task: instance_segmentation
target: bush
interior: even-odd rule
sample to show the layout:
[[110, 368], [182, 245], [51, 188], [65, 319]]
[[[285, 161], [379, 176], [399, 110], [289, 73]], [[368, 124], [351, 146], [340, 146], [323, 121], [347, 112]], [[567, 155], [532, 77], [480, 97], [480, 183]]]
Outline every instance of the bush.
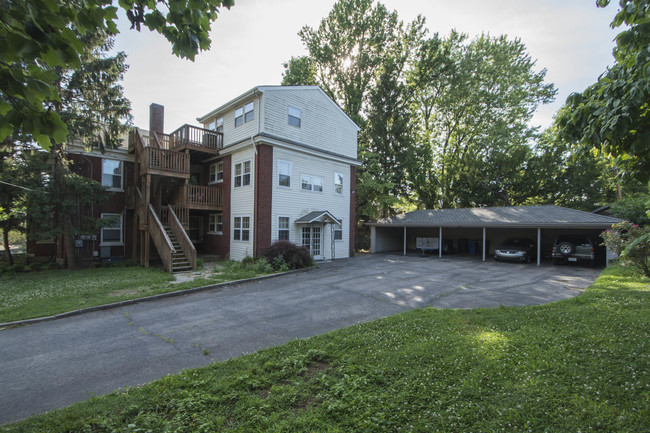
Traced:
[[275, 242], [270, 246], [264, 250], [263, 255], [275, 270], [279, 270], [283, 262], [287, 265], [289, 269], [299, 269], [311, 266], [313, 261], [308, 249], [306, 247], [298, 246], [288, 241], [281, 240]]
[[62, 266], [57, 262], [52, 262], [47, 265], [47, 269], [52, 270], [57, 270], [62, 268]]
[[241, 262], [244, 265], [250, 265], [254, 263], [255, 261], [256, 260], [252, 257], [247, 255], [247, 256], [244, 257]]
[[12, 266], [9, 266], [7, 269], [8, 272], [23, 272], [25, 269], [25, 265], [21, 264], [16, 264]]
[[30, 263], [29, 267], [31, 271], [40, 271], [43, 267], [43, 263], [39, 262], [35, 262], [31, 264]]
[[641, 271], [645, 276], [650, 277], [650, 227], [641, 227], [630, 222], [625, 221], [620, 223], [612, 225], [612, 228], [603, 232], [601, 236], [604, 240], [604, 244], [613, 252], [619, 255], [618, 261], [623, 264], [631, 266]]

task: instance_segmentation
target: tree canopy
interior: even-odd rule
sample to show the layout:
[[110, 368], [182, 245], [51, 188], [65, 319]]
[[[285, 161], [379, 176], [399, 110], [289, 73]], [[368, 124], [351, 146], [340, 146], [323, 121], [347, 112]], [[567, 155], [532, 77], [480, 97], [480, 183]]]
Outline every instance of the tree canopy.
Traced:
[[[597, 82], [583, 92], [570, 95], [563, 110], [559, 113], [557, 121], [562, 137], [570, 142], [602, 153], [613, 160], [614, 165], [623, 173], [631, 175], [642, 181], [650, 180], [650, 60], [650, 0], [620, 0], [620, 9], [611, 25], [611, 28], [626, 27], [616, 38], [616, 46], [613, 52], [615, 64], [601, 75]], [[597, 0], [598, 7], [606, 7], [610, 0]]]
[[64, 0], [15, 0], [0, 2], [0, 140], [4, 140], [18, 130], [31, 135], [42, 147], [47, 148], [54, 142], [64, 142], [69, 131], [66, 124], [51, 105], [61, 97], [57, 91], [57, 83], [61, 78], [56, 68], [67, 71], [80, 68], [85, 43], [80, 39], [89, 32], [111, 35], [117, 34], [117, 8], [125, 10], [133, 28], [139, 30], [144, 26], [165, 36], [172, 43], [172, 52], [178, 56], [193, 60], [198, 51], [209, 49], [211, 43], [209, 32], [211, 24], [217, 17], [220, 6], [230, 8], [235, 0], [208, 0], [200, 2], [170, 2], [163, 0]]

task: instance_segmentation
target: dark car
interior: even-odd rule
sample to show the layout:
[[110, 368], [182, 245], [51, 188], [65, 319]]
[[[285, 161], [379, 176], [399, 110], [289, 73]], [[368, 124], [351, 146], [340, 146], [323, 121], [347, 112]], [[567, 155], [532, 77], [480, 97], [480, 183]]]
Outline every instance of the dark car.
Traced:
[[588, 263], [594, 265], [596, 256], [595, 252], [596, 246], [590, 237], [586, 235], [560, 235], [555, 241], [552, 248], [552, 257], [555, 264], [559, 264], [573, 262], [577, 262]]
[[508, 238], [495, 250], [494, 254], [495, 260], [499, 261], [500, 260], [519, 261], [527, 263], [531, 263], [531, 258], [536, 256], [535, 244], [531, 239], [523, 238]]

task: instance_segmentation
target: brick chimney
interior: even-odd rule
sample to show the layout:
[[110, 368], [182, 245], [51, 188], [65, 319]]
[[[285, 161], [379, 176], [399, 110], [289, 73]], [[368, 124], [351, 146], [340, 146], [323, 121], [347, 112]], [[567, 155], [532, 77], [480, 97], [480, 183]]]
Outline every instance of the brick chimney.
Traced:
[[150, 112], [149, 129], [150, 133], [155, 132], [160, 133], [164, 133], [164, 106], [154, 103], [150, 104]]

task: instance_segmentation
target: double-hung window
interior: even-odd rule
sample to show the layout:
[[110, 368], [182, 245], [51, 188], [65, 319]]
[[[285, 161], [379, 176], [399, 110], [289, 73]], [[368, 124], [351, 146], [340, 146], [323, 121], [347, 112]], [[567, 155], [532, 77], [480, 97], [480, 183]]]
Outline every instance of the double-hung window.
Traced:
[[278, 160], [278, 186], [289, 187], [291, 186], [291, 164], [290, 162]]
[[238, 241], [247, 242], [250, 240], [250, 217], [234, 217], [233, 239]]
[[323, 190], [323, 178], [307, 175], [301, 175], [301, 188], [304, 190], [322, 192]]
[[278, 240], [290, 240], [290, 217], [282, 217], [282, 216], [278, 218]]
[[107, 159], [102, 159], [102, 185], [114, 190], [122, 190], [123, 180], [123, 165], [122, 161]]
[[301, 110], [297, 108], [290, 105], [288, 107], [288, 124], [299, 128], [301, 127]]
[[224, 162], [220, 161], [210, 165], [209, 182], [210, 183], [218, 183], [223, 181], [223, 163]]
[[102, 213], [101, 216], [102, 219], [110, 219], [111, 221], [101, 229], [101, 245], [120, 245], [123, 243], [122, 216], [121, 214]]
[[237, 187], [247, 186], [251, 184], [251, 161], [245, 161], [245, 162], [234, 164], [234, 186]]
[[235, 127], [241, 126], [243, 124], [254, 120], [254, 102], [250, 102], [242, 107], [240, 107], [235, 110]]
[[222, 234], [223, 230], [223, 215], [222, 213], [218, 213], [216, 214], [210, 214], [209, 217], [209, 226], [208, 230], [210, 233], [217, 234]]
[[223, 132], [223, 117], [222, 117], [214, 119], [208, 126], [208, 129], [218, 132]]
[[338, 220], [342, 222], [340, 224], [336, 224], [336, 223], [332, 225], [334, 231], [333, 236], [334, 234], [334, 240], [342, 240], [343, 238], [343, 226], [342, 228], [343, 220], [341, 219]]
[[335, 172], [334, 175], [334, 182], [335, 188], [334, 186], [335, 193], [339, 194], [343, 194], [343, 176], [341, 173]]

